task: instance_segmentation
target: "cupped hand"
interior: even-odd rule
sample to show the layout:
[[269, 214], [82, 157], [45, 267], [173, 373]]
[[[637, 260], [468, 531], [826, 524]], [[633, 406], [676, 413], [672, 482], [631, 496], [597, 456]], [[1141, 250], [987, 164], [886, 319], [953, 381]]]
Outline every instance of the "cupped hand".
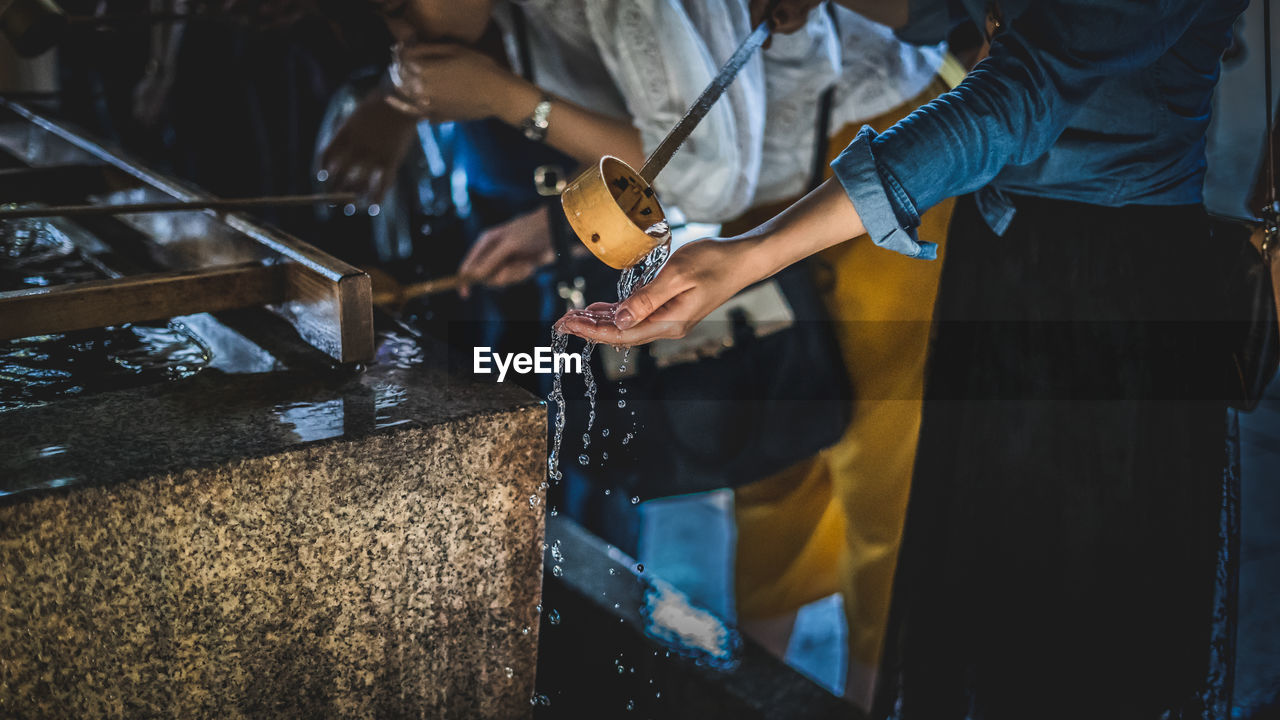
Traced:
[[472, 283], [495, 287], [511, 285], [529, 278], [537, 269], [554, 261], [555, 257], [547, 214], [546, 206], [486, 230], [470, 249], [459, 267], [458, 274], [469, 281], [460, 287], [458, 293], [467, 298]]
[[756, 255], [760, 240], [708, 238], [688, 243], [674, 250], [670, 258], [654, 280], [637, 290], [630, 298], [618, 303], [595, 303], [585, 310], [567, 313], [556, 325], [557, 330], [614, 346], [634, 346], [665, 338], [681, 338], [709, 313], [749, 285], [767, 277], [775, 269]]
[[382, 94], [376, 92], [360, 103], [339, 129], [321, 157], [321, 166], [325, 175], [323, 179], [331, 191], [355, 193], [368, 202], [378, 202], [391, 185], [416, 133], [417, 118], [391, 106]]
[[512, 96], [512, 88], [524, 82], [488, 56], [463, 45], [435, 43], [417, 43], [397, 46], [394, 51], [391, 76], [399, 95], [431, 120], [439, 122], [480, 119], [501, 114], [499, 106]]

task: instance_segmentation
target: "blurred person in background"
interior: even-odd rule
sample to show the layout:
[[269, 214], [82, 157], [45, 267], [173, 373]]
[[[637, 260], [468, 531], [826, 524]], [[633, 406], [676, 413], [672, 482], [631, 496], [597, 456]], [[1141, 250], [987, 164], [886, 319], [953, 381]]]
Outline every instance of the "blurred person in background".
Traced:
[[[392, 71], [394, 86], [366, 103], [380, 102], [377, 122], [354, 117], [325, 157], [335, 187], [379, 196], [416, 120], [449, 121], [496, 120], [554, 148], [580, 165], [596, 163], [603, 155], [614, 155], [637, 167], [677, 121], [750, 29], [745, 4], [734, 0], [712, 3], [669, 0], [623, 3], [525, 1], [472, 4], [461, 10], [476, 24], [492, 10], [504, 31], [509, 57], [499, 59], [475, 49], [473, 41], [449, 42], [456, 38], [420, 24], [397, 48]], [[750, 63], [659, 180], [659, 189], [682, 198], [681, 211], [694, 222], [721, 222], [745, 211], [753, 193], [759, 164], [763, 106], [762, 68], [758, 59]], [[528, 277], [534, 267], [550, 262], [552, 252], [544, 208], [480, 239], [460, 270], [482, 284], [506, 285]], [[521, 43], [531, 68], [521, 68]], [[537, 228], [536, 232], [518, 230], [526, 224]], [[400, 117], [388, 115], [391, 107], [402, 113]]]

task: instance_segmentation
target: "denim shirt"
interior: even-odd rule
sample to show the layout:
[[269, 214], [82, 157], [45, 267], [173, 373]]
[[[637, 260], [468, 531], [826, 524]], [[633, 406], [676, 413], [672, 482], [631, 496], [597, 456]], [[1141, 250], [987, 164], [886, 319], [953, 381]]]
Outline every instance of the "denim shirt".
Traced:
[[[919, 214], [946, 198], [976, 191], [977, 204], [995, 233], [1004, 233], [1015, 212], [1009, 194], [1033, 195], [1109, 206], [1194, 204], [1201, 202], [1205, 160], [1205, 137], [1221, 54], [1229, 44], [1232, 24], [1248, 0], [1000, 0], [1003, 29], [993, 39], [990, 53], [958, 87], [930, 102], [879, 136], [867, 126], [831, 165], [875, 243], [910, 256], [931, 259], [937, 255], [933, 244], [918, 241]], [[937, 41], [962, 11], [984, 27], [988, 4], [982, 0], [911, 0], [911, 22], [902, 37], [921, 42]]]

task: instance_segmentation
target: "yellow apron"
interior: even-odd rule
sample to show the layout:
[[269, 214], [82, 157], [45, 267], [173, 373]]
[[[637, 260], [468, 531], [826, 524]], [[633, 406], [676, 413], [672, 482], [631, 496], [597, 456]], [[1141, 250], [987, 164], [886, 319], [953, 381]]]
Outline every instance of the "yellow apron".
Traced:
[[[735, 496], [737, 528], [736, 588], [738, 615], [744, 619], [767, 619], [793, 612], [806, 604], [838, 592], [844, 597], [851, 660], [874, 666], [880, 655], [916, 449], [931, 318], [943, 260], [944, 239], [952, 208], [951, 199], [923, 214], [919, 237], [940, 244], [938, 261], [916, 260], [878, 247], [864, 238], [825, 250], [818, 259], [830, 268], [835, 282], [825, 297], [856, 395], [853, 420], [840, 441], [820, 454], [774, 476], [738, 489]], [[911, 102], [867, 123], [880, 132], [954, 84], [953, 65], [923, 93]], [[728, 227], [725, 234], [757, 224], [780, 210], [781, 206], [758, 210]], [[860, 127], [849, 125], [835, 135], [828, 146], [831, 160], [852, 140]]]

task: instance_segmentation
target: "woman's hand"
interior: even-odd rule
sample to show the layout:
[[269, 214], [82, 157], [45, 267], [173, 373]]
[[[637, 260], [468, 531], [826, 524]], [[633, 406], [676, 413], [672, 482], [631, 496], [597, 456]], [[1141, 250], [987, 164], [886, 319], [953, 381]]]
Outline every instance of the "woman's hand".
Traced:
[[711, 312], [746, 287], [772, 274], [776, 269], [757, 255], [763, 244], [757, 238], [739, 239], [708, 238], [688, 243], [674, 250], [669, 260], [654, 280], [639, 289], [628, 299], [615, 304], [595, 303], [583, 312], [570, 312], [557, 323], [557, 329], [591, 340], [616, 346], [639, 345], [663, 338], [680, 338]]
[[676, 248], [658, 276], [622, 303], [594, 303], [584, 311], [570, 312], [557, 322], [556, 329], [598, 342], [619, 346], [639, 345], [661, 338], [680, 338], [709, 313], [749, 285], [768, 277], [789, 265], [822, 250], [865, 233], [862, 221], [839, 182], [830, 179], [774, 219], [736, 238], [698, 240]]
[[537, 89], [501, 66], [491, 58], [466, 46], [451, 44], [419, 43], [410, 45], [398, 45], [394, 52], [391, 76], [400, 95], [428, 119], [439, 122], [479, 119], [496, 116], [516, 123], [533, 111], [541, 96]]
[[469, 296], [471, 282], [496, 287], [506, 286], [526, 280], [539, 268], [555, 260], [546, 206], [486, 230], [468, 252], [458, 270], [459, 276], [468, 279], [467, 284], [460, 285], [459, 292], [464, 298]]
[[416, 133], [417, 118], [393, 107], [381, 93], [376, 92], [360, 103], [339, 129], [321, 157], [324, 179], [333, 192], [354, 192], [370, 203], [379, 201], [391, 185]]

